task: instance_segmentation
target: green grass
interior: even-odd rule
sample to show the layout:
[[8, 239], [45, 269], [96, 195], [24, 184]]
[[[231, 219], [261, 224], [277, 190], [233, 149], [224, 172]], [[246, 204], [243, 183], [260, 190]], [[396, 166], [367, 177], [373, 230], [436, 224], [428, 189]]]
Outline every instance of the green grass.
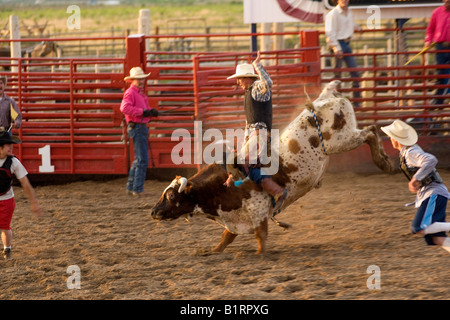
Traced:
[[[225, 1], [225, 3], [206, 3], [196, 0], [152, 0], [151, 4], [145, 3], [114, 6], [98, 6], [80, 5], [81, 22], [83, 31], [98, 29], [100, 27], [103, 29], [109, 29], [112, 27], [116, 27], [125, 29], [130, 28], [136, 28], [140, 9], [149, 9], [152, 28], [158, 25], [162, 27], [166, 26], [169, 20], [179, 19], [183, 19], [183, 25], [188, 26], [193, 25], [202, 26], [206, 25], [210, 26], [227, 25], [243, 25], [243, 5], [241, 1]], [[0, 25], [5, 26], [9, 20], [10, 15], [16, 15], [28, 25], [33, 25], [35, 20], [39, 24], [43, 24], [47, 21], [59, 30], [65, 27], [67, 20], [71, 14], [66, 12], [68, 6], [54, 6], [50, 7], [29, 5], [31, 6], [25, 6], [13, 7], [3, 6], [0, 12]], [[187, 18], [193, 18], [190, 20], [184, 20]], [[178, 6], [173, 4], [178, 2]]]

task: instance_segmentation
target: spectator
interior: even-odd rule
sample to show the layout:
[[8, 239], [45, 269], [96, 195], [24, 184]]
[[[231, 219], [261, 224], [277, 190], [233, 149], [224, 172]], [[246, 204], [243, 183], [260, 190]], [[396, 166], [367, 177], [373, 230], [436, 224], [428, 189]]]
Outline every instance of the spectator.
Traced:
[[9, 130], [20, 127], [22, 122], [22, 115], [17, 104], [14, 99], [6, 95], [5, 91], [7, 84], [7, 76], [1, 76], [0, 79], [0, 129]]
[[[355, 58], [352, 54], [351, 41], [355, 30], [360, 30], [359, 26], [354, 23], [352, 11], [349, 8], [349, 0], [337, 0], [337, 6], [328, 13], [325, 20], [325, 34], [327, 43], [331, 51], [335, 56], [335, 68], [342, 68], [343, 60], [348, 68], [358, 68]], [[352, 86], [357, 91], [353, 91], [353, 98], [360, 99], [361, 95], [359, 91], [360, 85], [358, 80], [354, 80]], [[356, 71], [351, 71], [350, 74], [352, 78], [361, 78], [360, 72]], [[352, 102], [355, 107], [360, 107], [360, 102]], [[341, 77], [340, 73], [336, 73], [336, 77]]]
[[[426, 31], [425, 43], [425, 47], [428, 47], [435, 43], [435, 50], [450, 50], [450, 0], [443, 0], [443, 5], [435, 9], [432, 14], [431, 19]], [[436, 81], [438, 85], [448, 85], [450, 81], [450, 66], [450, 52], [436, 52], [436, 64], [441, 65], [447, 65], [447, 68], [439, 69], [437, 71], [438, 75], [447, 76], [446, 78], [440, 78]], [[439, 97], [432, 99], [431, 104], [436, 105], [443, 104], [445, 99], [443, 96], [447, 95], [449, 91], [449, 88], [438, 88], [434, 94], [442, 97]]]

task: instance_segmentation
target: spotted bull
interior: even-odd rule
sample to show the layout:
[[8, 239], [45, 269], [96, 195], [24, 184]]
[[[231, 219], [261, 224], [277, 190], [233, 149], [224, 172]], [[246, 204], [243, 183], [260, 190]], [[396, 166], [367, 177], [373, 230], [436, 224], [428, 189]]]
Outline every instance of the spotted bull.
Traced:
[[[283, 205], [282, 210], [313, 189], [319, 187], [328, 164], [330, 155], [350, 151], [364, 144], [369, 144], [374, 163], [383, 171], [388, 172], [392, 170], [392, 166], [382, 146], [375, 126], [370, 126], [361, 130], [357, 128], [356, 118], [351, 103], [337, 92], [338, 81], [332, 81], [313, 103], [308, 103], [305, 109], [283, 131], [280, 136], [279, 153], [279, 171], [271, 177], [279, 184], [288, 189], [288, 195]], [[219, 164], [211, 164], [188, 179], [177, 176], [164, 191], [159, 201], [151, 210], [152, 217], [159, 220], [172, 220], [184, 215], [200, 214], [217, 222], [225, 227], [220, 243], [212, 251], [221, 253], [235, 238], [239, 234], [254, 233], [258, 244], [257, 253], [265, 253], [268, 230], [268, 220], [273, 217], [271, 196], [251, 180], [246, 180], [242, 185], [227, 187], [224, 184], [228, 176], [223, 166]]]

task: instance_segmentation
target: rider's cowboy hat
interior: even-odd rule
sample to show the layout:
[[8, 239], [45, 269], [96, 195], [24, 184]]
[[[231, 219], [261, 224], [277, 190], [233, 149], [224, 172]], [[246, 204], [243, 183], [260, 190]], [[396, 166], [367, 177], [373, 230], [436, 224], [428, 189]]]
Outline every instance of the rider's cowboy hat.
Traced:
[[243, 64], [237, 65], [235, 74], [227, 78], [228, 79], [238, 78], [247, 77], [258, 78], [258, 75], [256, 74], [255, 73], [252, 65], [250, 64], [245, 63]]
[[5, 86], [6, 86], [7, 82], [7, 77], [5, 76], [0, 76], [0, 80], [2, 81]]
[[415, 144], [418, 140], [418, 135], [414, 128], [404, 122], [400, 120], [395, 120], [392, 124], [381, 128], [381, 130], [385, 132], [388, 136], [392, 138], [401, 144], [405, 146], [411, 146]]
[[147, 78], [151, 73], [145, 74], [141, 68], [139, 67], [133, 67], [130, 71], [130, 75], [124, 78], [124, 80], [141, 79]]
[[9, 144], [16, 144], [21, 143], [21, 139], [16, 136], [10, 135], [12, 134], [8, 131], [0, 131], [0, 145]]

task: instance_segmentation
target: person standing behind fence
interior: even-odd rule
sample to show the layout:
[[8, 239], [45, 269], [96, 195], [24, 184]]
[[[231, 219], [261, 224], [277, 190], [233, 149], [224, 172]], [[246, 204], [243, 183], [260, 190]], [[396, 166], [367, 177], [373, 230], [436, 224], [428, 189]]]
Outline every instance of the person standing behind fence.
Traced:
[[7, 95], [6, 95], [5, 91], [7, 84], [7, 80], [6, 76], [1, 76], [0, 79], [0, 129], [6, 130], [8, 131], [12, 129], [16, 129], [20, 127], [22, 122], [22, 115], [15, 100]]
[[[425, 40], [425, 49], [434, 43], [435, 43], [435, 50], [450, 50], [450, 0], [443, 0], [443, 5], [437, 8], [433, 11], [429, 25], [427, 26]], [[447, 65], [448, 68], [438, 69], [436, 74], [444, 76], [447, 75], [447, 78], [439, 78], [436, 84], [443, 85], [447, 85], [450, 81], [448, 77], [450, 74], [450, 68], [448, 67], [450, 64], [450, 52], [436, 52], [436, 63], [440, 65]], [[449, 94], [449, 88], [438, 88], [435, 94], [441, 96]], [[432, 99], [431, 104], [435, 105], [444, 103], [445, 98], [440, 97]]]
[[126, 189], [127, 193], [137, 196], [143, 195], [144, 187], [149, 160], [148, 135], [148, 129], [147, 125], [152, 117], [158, 116], [158, 110], [149, 107], [148, 97], [145, 94], [144, 90], [146, 78], [151, 74], [145, 74], [140, 67], [135, 67], [130, 70], [130, 75], [123, 79], [132, 83], [125, 92], [121, 103], [120, 110], [124, 114], [127, 125], [127, 131], [133, 142], [134, 152], [134, 160], [130, 169]]
[[[335, 56], [335, 68], [342, 68], [343, 60], [348, 68], [358, 68], [355, 58], [352, 54], [351, 41], [355, 30], [359, 30], [361, 28], [354, 23], [352, 11], [348, 8], [350, 0], [337, 0], [337, 6], [326, 15], [325, 24], [325, 34], [327, 43], [331, 51]], [[350, 74], [352, 78], [360, 78], [361, 76], [359, 71], [351, 71]], [[360, 85], [358, 80], [354, 80], [352, 85], [354, 89], [359, 89]], [[353, 91], [353, 98], [357, 99], [361, 97], [360, 91]], [[356, 107], [360, 106], [360, 102], [355, 102], [352, 104]], [[335, 77], [341, 77], [339, 72]]]

